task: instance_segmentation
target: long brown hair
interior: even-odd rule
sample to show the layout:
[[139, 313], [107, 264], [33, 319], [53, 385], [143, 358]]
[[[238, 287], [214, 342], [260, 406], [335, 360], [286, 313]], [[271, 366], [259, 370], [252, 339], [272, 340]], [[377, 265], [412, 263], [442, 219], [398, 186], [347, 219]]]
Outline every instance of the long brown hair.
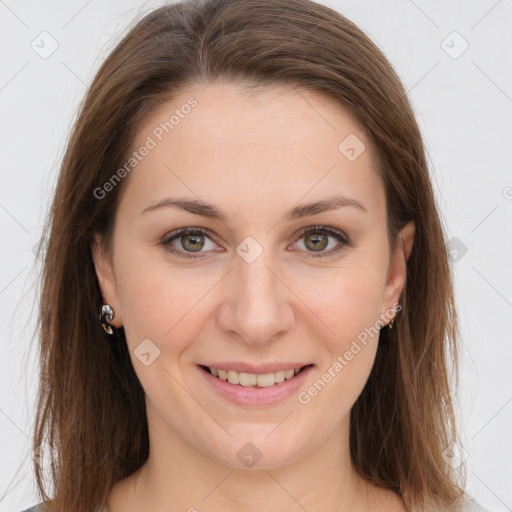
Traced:
[[[393, 330], [383, 329], [375, 363], [367, 383], [351, 411], [350, 447], [353, 467], [368, 480], [401, 494], [409, 510], [447, 510], [464, 493], [442, 453], [457, 438], [448, 370], [457, 370], [457, 328], [452, 285], [443, 229], [436, 205], [422, 138], [404, 87], [387, 59], [365, 34], [341, 14], [308, 0], [198, 0], [160, 7], [143, 18], [126, 35], [103, 63], [86, 95], [68, 143], [47, 225], [48, 245], [42, 273], [39, 322], [41, 375], [33, 449], [50, 445], [52, 510], [56, 512], [90, 512], [104, 504], [111, 486], [139, 468], [148, 458], [149, 445], [144, 393], [130, 360], [122, 328], [114, 342], [103, 330], [98, 320], [102, 299], [91, 256], [93, 233], [100, 233], [108, 245], [121, 192], [129, 176], [100, 200], [95, 193], [128, 158], [139, 126], [156, 107], [190, 84], [227, 80], [255, 87], [284, 84], [318, 92], [336, 100], [356, 117], [377, 150], [379, 171], [385, 183], [390, 244], [394, 249], [399, 229], [412, 219], [416, 224], [415, 243], [408, 263], [407, 284], [400, 299], [404, 310]], [[34, 463], [40, 497], [47, 501], [44, 457]]]

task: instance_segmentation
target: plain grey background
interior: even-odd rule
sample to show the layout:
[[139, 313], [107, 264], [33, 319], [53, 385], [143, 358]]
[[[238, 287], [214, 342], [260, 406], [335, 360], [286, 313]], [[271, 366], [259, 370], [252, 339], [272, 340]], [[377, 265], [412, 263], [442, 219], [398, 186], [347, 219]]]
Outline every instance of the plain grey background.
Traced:
[[[359, 25], [385, 53], [403, 80], [412, 101], [425, 138], [432, 169], [434, 184], [449, 240], [448, 249], [453, 265], [462, 336], [463, 364], [457, 401], [463, 446], [455, 458], [467, 462], [467, 490], [489, 511], [512, 511], [512, 343], [512, 228], [512, 4], [511, 0], [453, 1], [399, 0], [385, 1], [322, 1]], [[49, 2], [0, 0], [0, 120], [1, 124], [0, 257], [0, 512], [19, 511], [37, 502], [31, 466], [30, 437], [35, 417], [35, 397], [38, 373], [36, 341], [33, 337], [35, 280], [39, 269], [33, 248], [40, 242], [42, 222], [49, 204], [66, 140], [78, 105], [101, 61], [134, 21], [163, 2], [78, 0]]]

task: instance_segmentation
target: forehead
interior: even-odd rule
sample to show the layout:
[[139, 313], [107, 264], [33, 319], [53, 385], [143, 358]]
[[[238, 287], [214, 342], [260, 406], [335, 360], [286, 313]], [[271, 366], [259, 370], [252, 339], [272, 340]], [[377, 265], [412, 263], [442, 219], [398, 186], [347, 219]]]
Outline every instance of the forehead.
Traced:
[[134, 146], [135, 151], [145, 145], [152, 145], [130, 174], [125, 193], [137, 207], [162, 198], [166, 193], [199, 198], [212, 203], [231, 198], [235, 202], [263, 206], [266, 201], [276, 207], [276, 201], [291, 204], [306, 196], [312, 200], [337, 192], [374, 202], [377, 208], [383, 205], [383, 186], [377, 172], [373, 149], [364, 131], [350, 112], [333, 100], [318, 93], [283, 86], [250, 90], [233, 83], [213, 83], [206, 86], [191, 86], [158, 107], [139, 128]]

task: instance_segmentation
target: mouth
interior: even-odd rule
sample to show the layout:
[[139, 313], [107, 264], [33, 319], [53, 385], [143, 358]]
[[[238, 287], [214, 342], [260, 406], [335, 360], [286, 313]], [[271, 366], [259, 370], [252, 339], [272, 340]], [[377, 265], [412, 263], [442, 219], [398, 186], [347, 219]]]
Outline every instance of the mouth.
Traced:
[[230, 369], [226, 369], [211, 367], [199, 364], [198, 366], [203, 370], [219, 380], [228, 382], [233, 385], [245, 388], [264, 388], [273, 387], [293, 379], [299, 374], [314, 365], [310, 364], [266, 373], [256, 373], [240, 372]]

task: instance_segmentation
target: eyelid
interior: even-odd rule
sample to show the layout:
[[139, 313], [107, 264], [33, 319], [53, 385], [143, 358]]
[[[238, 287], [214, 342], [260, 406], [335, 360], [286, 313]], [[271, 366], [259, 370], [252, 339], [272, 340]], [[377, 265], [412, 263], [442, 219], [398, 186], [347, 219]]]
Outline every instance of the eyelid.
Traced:
[[311, 225], [300, 229], [296, 235], [296, 239], [299, 239], [305, 235], [314, 232], [326, 232], [334, 236], [336, 235], [343, 239], [347, 243], [351, 243], [347, 235], [341, 231], [333, 227], [325, 225]]
[[162, 243], [168, 243], [175, 238], [179, 238], [179, 236], [198, 234], [204, 235], [213, 240], [215, 239], [215, 235], [208, 228], [204, 228], [199, 226], [195, 226], [191, 227], [185, 227], [176, 229], [169, 232], [162, 238]]

